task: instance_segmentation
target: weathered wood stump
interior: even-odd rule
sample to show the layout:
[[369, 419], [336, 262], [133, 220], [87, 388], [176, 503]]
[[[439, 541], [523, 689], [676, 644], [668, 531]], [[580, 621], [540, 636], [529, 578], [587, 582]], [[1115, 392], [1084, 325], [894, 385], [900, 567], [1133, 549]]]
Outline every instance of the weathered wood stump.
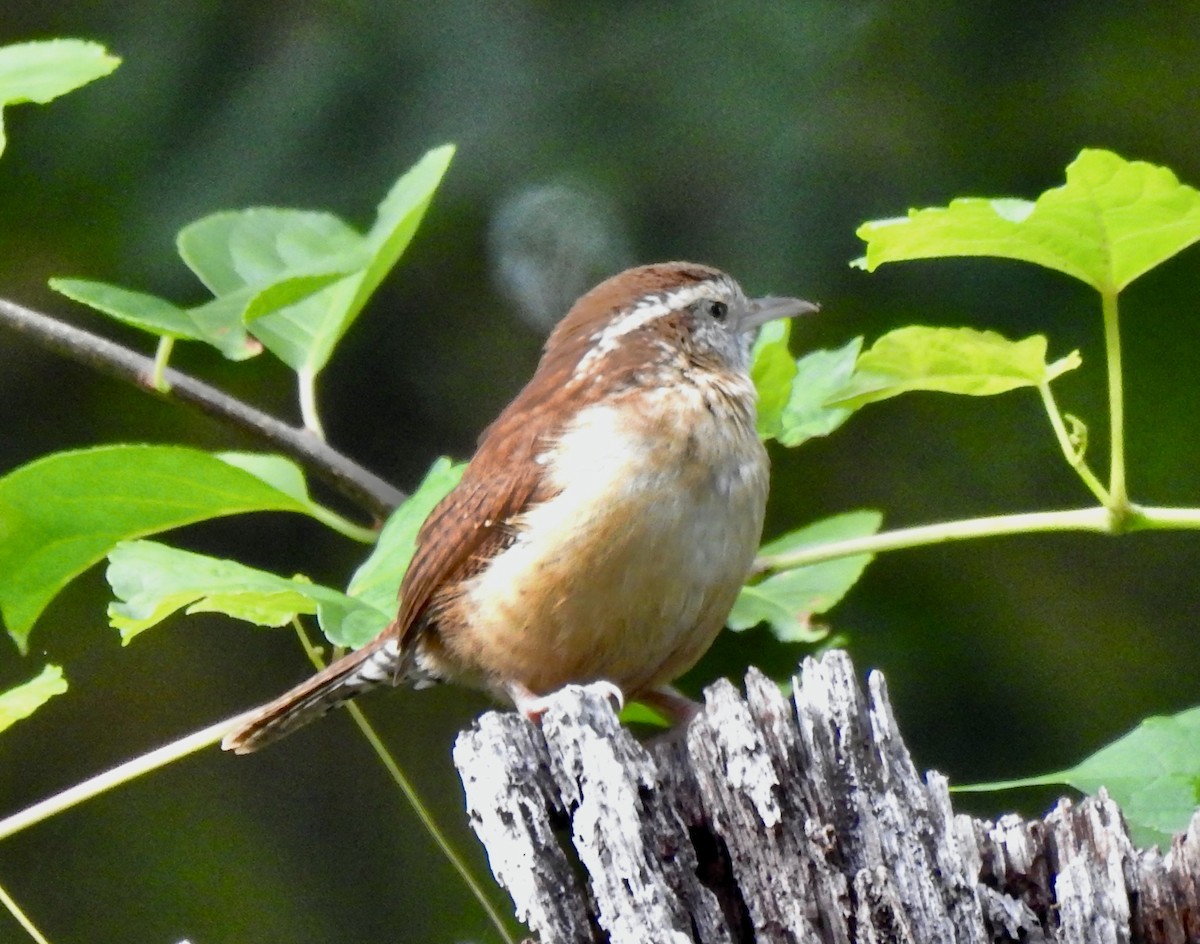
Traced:
[[882, 675], [870, 675], [865, 697], [844, 652], [804, 662], [790, 701], [769, 679], [751, 670], [744, 697], [726, 681], [707, 690], [705, 709], [683, 735], [644, 747], [620, 725], [607, 701], [577, 688], [557, 695], [540, 729], [514, 714], [489, 713], [459, 737], [455, 750], [472, 824], [488, 852], [492, 871], [514, 900], [517, 916], [546, 944], [598, 942], [823, 942], [827, 944], [979, 942], [1200, 942], [1200, 814], [1166, 854], [1133, 848], [1117, 805], [1104, 794], [1075, 803], [1064, 798], [1044, 820], [1025, 822], [1012, 815], [990, 823], [952, 812], [946, 779], [933, 771], [920, 778], [897, 728]]

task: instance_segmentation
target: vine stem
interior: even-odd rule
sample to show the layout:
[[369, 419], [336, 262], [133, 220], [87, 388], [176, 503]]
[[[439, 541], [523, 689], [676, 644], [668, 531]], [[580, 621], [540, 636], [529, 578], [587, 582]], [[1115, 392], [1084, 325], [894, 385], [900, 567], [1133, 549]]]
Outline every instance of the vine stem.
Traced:
[[124, 763], [110, 770], [92, 777], [0, 821], [0, 841], [83, 802], [147, 773], [220, 741], [224, 734], [253, 712], [246, 712], [212, 725]]
[[129, 381], [144, 391], [190, 406], [232, 427], [244, 431], [294, 459], [380, 521], [405, 499], [405, 494], [333, 448], [307, 430], [294, 427], [183, 373], [164, 367], [160, 379], [165, 388], [155, 387], [155, 361], [99, 336], [0, 297], [0, 323], [14, 329], [41, 346], [115, 378]]
[[826, 543], [780, 554], [760, 557], [753, 568], [756, 573], [792, 569], [842, 557], [860, 554], [869, 554], [968, 539], [1028, 533], [1060, 531], [1090, 531], [1108, 534], [1114, 530], [1112, 516], [1106, 507], [1090, 507], [1080, 509], [983, 517], [894, 530], [864, 537]]
[[37, 944], [49, 944], [48, 940], [41, 933], [6, 890], [0, 885], [0, 901], [32, 939]]
[[[365, 714], [357, 704], [350, 702], [345, 706], [359, 730], [432, 839], [468, 888], [506, 944], [516, 944], [497, 909], [486, 894], [483, 888], [457, 850], [449, 841], [412, 783], [391, 754]], [[326, 667], [321, 648], [311, 642], [299, 618], [294, 618], [292, 622], [300, 643], [313, 666], [318, 672]]]
[[1108, 489], [1110, 497], [1109, 507], [1115, 515], [1121, 516], [1131, 512], [1126, 480], [1124, 426], [1124, 402], [1121, 346], [1117, 295], [1117, 291], [1106, 291], [1101, 294], [1105, 342], [1110, 414], [1110, 479]]

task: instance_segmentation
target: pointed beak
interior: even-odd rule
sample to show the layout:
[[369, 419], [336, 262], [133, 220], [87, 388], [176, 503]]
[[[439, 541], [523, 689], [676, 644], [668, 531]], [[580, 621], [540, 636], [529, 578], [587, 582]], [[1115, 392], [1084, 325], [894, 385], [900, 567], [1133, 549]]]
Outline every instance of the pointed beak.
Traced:
[[748, 301], [747, 310], [737, 330], [744, 332], [752, 331], [771, 321], [817, 312], [821, 308], [817, 304], [800, 299], [785, 297], [765, 297]]

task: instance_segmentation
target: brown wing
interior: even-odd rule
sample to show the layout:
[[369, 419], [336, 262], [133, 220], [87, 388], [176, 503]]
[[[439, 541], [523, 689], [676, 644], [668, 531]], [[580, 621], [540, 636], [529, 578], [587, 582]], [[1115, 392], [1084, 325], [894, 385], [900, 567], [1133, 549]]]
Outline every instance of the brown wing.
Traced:
[[685, 263], [668, 263], [630, 271], [602, 283], [582, 297], [551, 334], [534, 377], [482, 435], [477, 451], [460, 482], [431, 513], [419, 532], [414, 557], [400, 589], [400, 610], [389, 630], [407, 647], [419, 632], [432, 605], [436, 609], [439, 591], [478, 571], [491, 556], [513, 540], [511, 521], [533, 503], [551, 498], [541, 483], [542, 468], [533, 460], [556, 437], [579, 408], [626, 384], [647, 358], [633, 347], [606, 359], [604, 371], [576, 378], [574, 370], [610, 314], [623, 310], [664, 282], [703, 281], [720, 274], [716, 269]]
[[436, 608], [438, 592], [474, 574], [494, 554], [513, 541], [512, 520], [532, 504], [550, 497], [541, 483], [542, 468], [533, 460], [560, 431], [572, 395], [568, 385], [556, 382], [545, 383], [547, 370], [542, 370], [482, 435], [480, 443], [459, 484], [436, 506], [419, 531], [414, 556], [400, 588], [400, 608], [396, 619], [388, 629], [406, 648], [418, 634], [432, 605]]

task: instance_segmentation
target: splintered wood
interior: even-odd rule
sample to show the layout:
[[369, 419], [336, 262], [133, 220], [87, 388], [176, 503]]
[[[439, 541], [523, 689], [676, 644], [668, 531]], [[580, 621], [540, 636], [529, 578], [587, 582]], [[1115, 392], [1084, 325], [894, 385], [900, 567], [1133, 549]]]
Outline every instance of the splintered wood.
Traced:
[[751, 670], [744, 696], [726, 681], [707, 690], [705, 709], [683, 735], [644, 747], [620, 726], [607, 699], [578, 688], [555, 695], [539, 729], [515, 714], [489, 713], [459, 737], [455, 751], [472, 825], [487, 849], [493, 873], [513, 897], [517, 916], [545, 944], [693, 942], [818, 942], [828, 944], [991, 942], [1168, 943], [1200, 942], [1200, 814], [1166, 854], [1132, 847], [1117, 805], [1103, 793], [1076, 803], [1063, 799], [1044, 820], [1028, 822], [1009, 816], [992, 823], [953, 813], [945, 779], [934, 771], [920, 777], [898, 732], [883, 677], [873, 672], [864, 695], [844, 652], [804, 662], [789, 701], [769, 679]]

